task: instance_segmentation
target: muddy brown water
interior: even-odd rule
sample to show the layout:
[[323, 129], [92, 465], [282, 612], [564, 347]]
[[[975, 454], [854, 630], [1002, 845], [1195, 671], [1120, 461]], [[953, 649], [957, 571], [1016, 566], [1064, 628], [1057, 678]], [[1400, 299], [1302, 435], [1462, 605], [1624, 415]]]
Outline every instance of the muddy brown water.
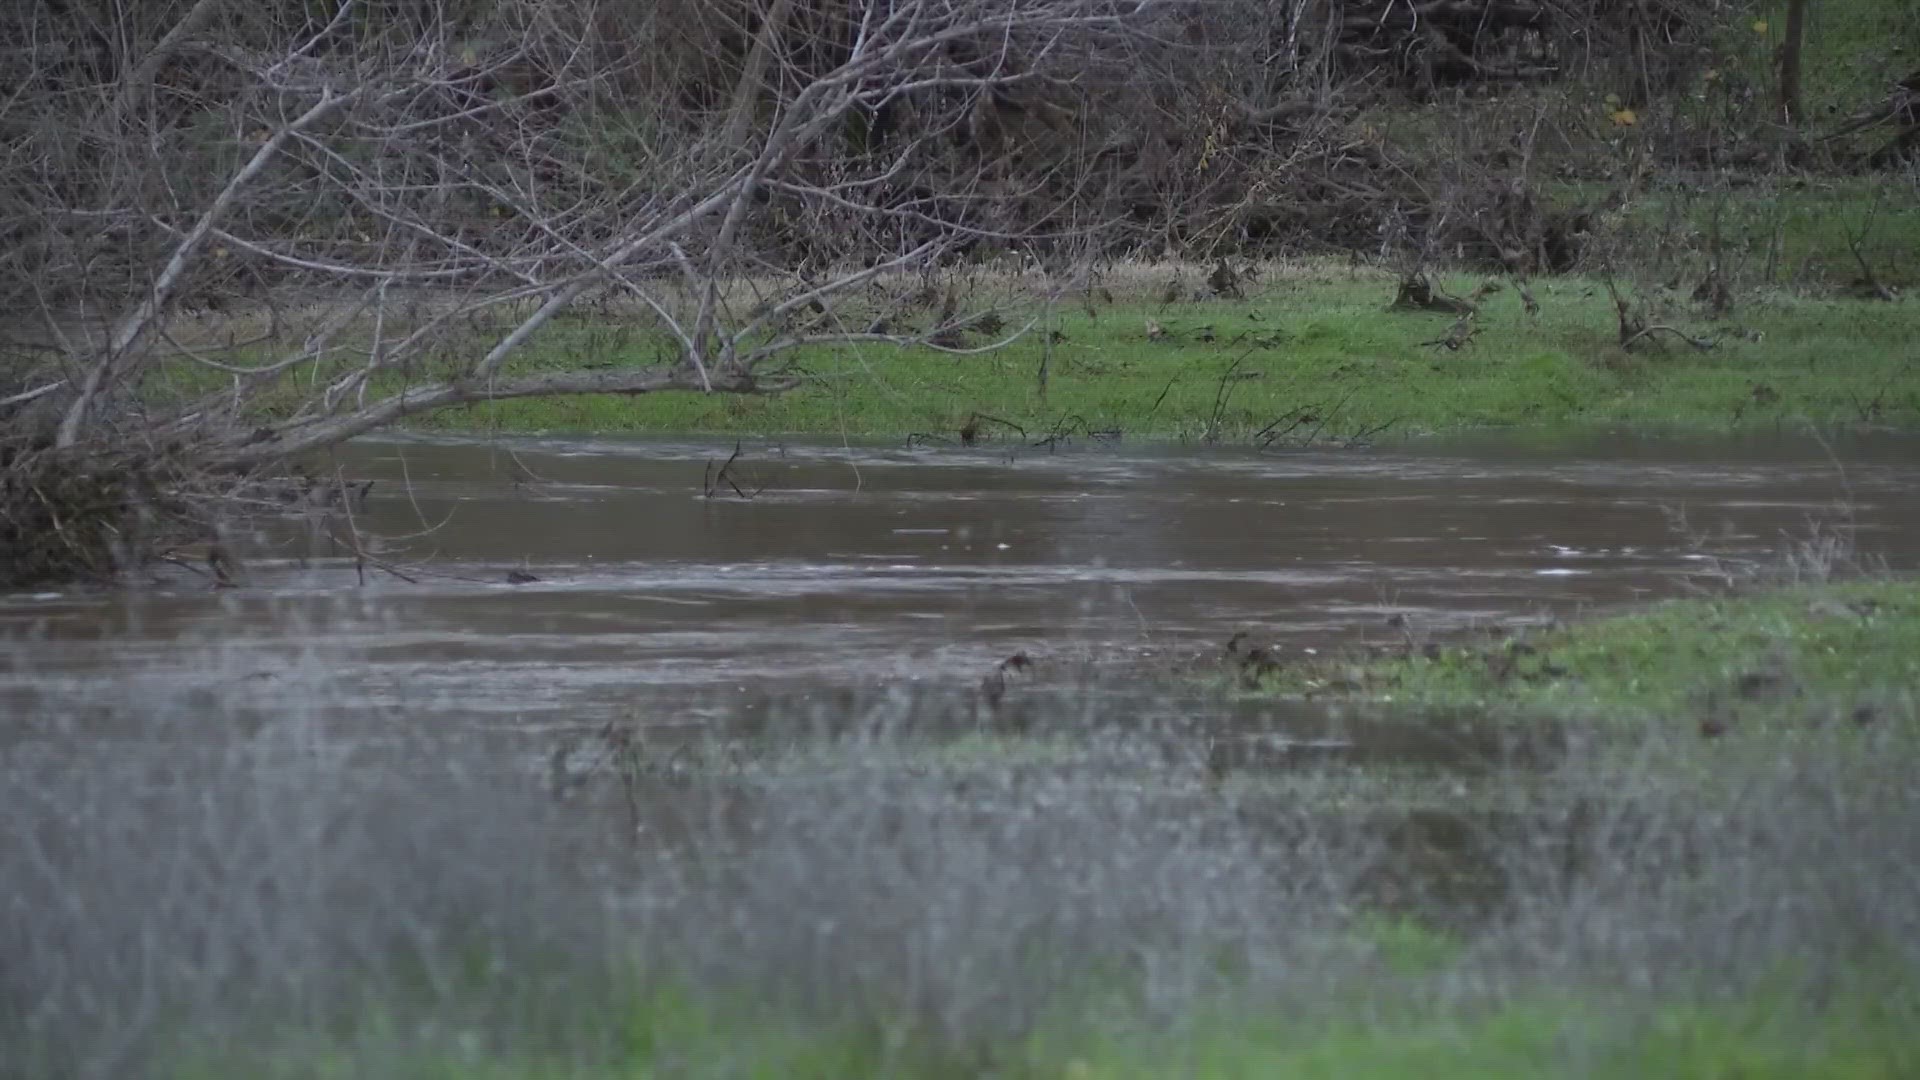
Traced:
[[[732, 472], [749, 497], [703, 491], [732, 443], [543, 439], [377, 441], [346, 447], [336, 459], [346, 476], [377, 481], [353, 522], [410, 581], [375, 567], [359, 570], [299, 514], [249, 556], [241, 588], [217, 592], [186, 574], [134, 591], [27, 593], [0, 597], [1, 684], [51, 678], [111, 680], [124, 665], [162, 663], [186, 642], [226, 644], [234, 675], [267, 677], [292, 650], [338, 659], [353, 695], [503, 727], [591, 726], [653, 706], [736, 709], [855, 686], [974, 684], [1002, 658], [1024, 650], [1045, 670], [1214, 649], [1236, 632], [1295, 651], [1550, 619], [1685, 591], [1730, 563], [1768, 560], [1811, 529], [1850, 529], [1859, 552], [1898, 570], [1920, 565], [1920, 438], [1537, 438], [1484, 435], [1353, 451], [1270, 453], [1158, 446], [960, 449], [746, 442]], [[514, 570], [539, 579], [510, 585]]]

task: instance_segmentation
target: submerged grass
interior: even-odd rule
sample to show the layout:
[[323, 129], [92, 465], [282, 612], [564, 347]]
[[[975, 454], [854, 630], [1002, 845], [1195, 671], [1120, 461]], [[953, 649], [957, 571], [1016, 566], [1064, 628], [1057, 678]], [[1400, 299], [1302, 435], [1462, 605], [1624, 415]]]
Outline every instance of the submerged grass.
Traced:
[[[0, 1072], [29, 1076], [541, 1077], [692, 1076], [1107, 1077], [1900, 1076], [1915, 1069], [1920, 809], [1892, 723], [1812, 729], [1791, 755], [1726, 756], [1713, 786], [1689, 783], [1671, 730], [1608, 731], [1609, 753], [1573, 737], [1555, 755], [1483, 767], [1475, 805], [1396, 803], [1394, 771], [1379, 771], [1376, 794], [1333, 804], [1288, 788], [1223, 784], [1191, 750], [1207, 727], [1156, 693], [1061, 696], [1038, 738], [1084, 752], [997, 759], [975, 735], [950, 756], [912, 754], [916, 731], [978, 729], [973, 697], [898, 687], [756, 721], [788, 762], [816, 753], [858, 767], [641, 769], [542, 791], [543, 750], [470, 737], [342, 699], [343, 656], [287, 656], [272, 680], [247, 678], [260, 656], [186, 650], [102, 681], [2, 670], [17, 719], [0, 744], [0, 1045]], [[1911, 587], [1871, 584], [1694, 609], [1777, 636], [1815, 601], [1865, 606], [1877, 630], [1905, 624], [1920, 603]], [[1670, 609], [1602, 629], [1654, 663], [1662, 636], [1708, 626]], [[1808, 685], [1907, 680], [1911, 659], [1802, 676]], [[1801, 639], [1811, 657], [1855, 643], [1820, 632]]]
[[1494, 708], [1530, 717], [1572, 715], [1637, 723], [1696, 722], [1711, 736], [1754, 727], [1802, 731], [1808, 724], [1895, 725], [1911, 730], [1920, 719], [1920, 580], [1890, 579], [1788, 587], [1747, 594], [1668, 601], [1646, 610], [1603, 618], [1487, 644], [1434, 644], [1383, 659], [1303, 663], [1278, 669], [1262, 680], [1267, 691], [1352, 694], [1410, 709]]

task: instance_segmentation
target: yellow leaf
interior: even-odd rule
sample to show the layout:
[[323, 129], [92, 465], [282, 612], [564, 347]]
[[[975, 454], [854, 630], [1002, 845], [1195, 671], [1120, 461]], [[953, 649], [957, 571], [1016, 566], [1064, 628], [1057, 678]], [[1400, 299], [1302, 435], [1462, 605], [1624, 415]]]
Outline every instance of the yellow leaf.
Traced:
[[1766, 20], [1756, 20], [1752, 25], [1753, 32], [1756, 34], [1764, 34], [1768, 32], [1769, 25]]
[[1637, 113], [1631, 109], [1623, 108], [1610, 113], [1610, 118], [1616, 126], [1634, 126], [1637, 122]]

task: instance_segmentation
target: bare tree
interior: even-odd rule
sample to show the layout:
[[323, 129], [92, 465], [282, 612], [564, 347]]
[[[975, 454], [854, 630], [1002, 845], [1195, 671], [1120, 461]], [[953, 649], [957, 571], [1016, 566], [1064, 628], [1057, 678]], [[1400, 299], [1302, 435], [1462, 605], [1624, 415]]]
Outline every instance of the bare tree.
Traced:
[[[1396, 0], [606, 0], [302, 0], [21, 0], [0, 8], [0, 500], [0, 562], [13, 538], [64, 533], [69, 547], [91, 548], [54, 492], [70, 486], [90, 505], [125, 505], [128, 476], [148, 473], [140, 500], [268, 472], [299, 456], [422, 413], [502, 399], [589, 393], [768, 392], [795, 385], [807, 349], [836, 342], [986, 349], [990, 325], [945, 268], [984, 249], [1019, 249], [1085, 294], [1094, 260], [1142, 252], [1208, 260], [1257, 251], [1378, 250], [1387, 236], [1461, 260], [1548, 272], [1577, 262], [1579, 223], [1550, 221], [1525, 182], [1549, 103], [1467, 107], [1464, 88], [1604, 77], [1644, 95], [1696, 45], [1722, 0], [1648, 0], [1625, 17], [1603, 0], [1400, 3]], [[1464, 151], [1435, 156], [1387, 140], [1367, 116], [1402, 95], [1428, 102], [1444, 93], [1458, 102]], [[1677, 139], [1680, 156], [1714, 143]]]
[[[916, 176], [986, 100], [1114, 47], [1178, 0], [862, 0], [851, 4], [769, 3], [756, 24], [742, 2], [737, 26], [750, 32], [746, 55], [709, 57], [732, 85], [707, 109], [689, 72], [660, 62], [667, 50], [632, 47], [689, 33], [689, 3], [663, 3], [609, 42], [601, 9], [587, 2], [392, 7], [341, 0], [323, 20], [300, 6], [199, 0], [140, 8], [38, 3], [21, 15], [20, 86], [0, 96], [0, 231], [19, 256], [0, 277], [0, 302], [44, 331], [0, 383], [7, 469], [55, 459], [121, 469], [137, 454], [163, 448], [182, 468], [215, 473], [252, 471], [431, 410], [501, 399], [585, 393], [757, 392], [793, 385], [779, 359], [819, 342], [938, 342], [952, 323], [909, 328], [851, 314], [839, 304], [890, 273], [927, 269], [969, 239], [1017, 240], [979, 215], [978, 178]], [[599, 357], [533, 371], [514, 362], [589, 301], [653, 343], [650, 363]], [[252, 289], [262, 332], [242, 341], [207, 340], [179, 317], [204, 290], [223, 283]], [[871, 255], [860, 264], [781, 258], [781, 239], [811, 230], [845, 230]], [[910, 120], [850, 148], [848, 131], [893, 112]]]

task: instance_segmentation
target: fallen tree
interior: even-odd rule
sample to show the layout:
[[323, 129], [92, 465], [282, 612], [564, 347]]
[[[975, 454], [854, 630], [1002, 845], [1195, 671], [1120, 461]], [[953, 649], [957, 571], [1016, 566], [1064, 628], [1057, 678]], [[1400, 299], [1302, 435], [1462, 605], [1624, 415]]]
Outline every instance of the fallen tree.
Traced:
[[[909, 0], [848, 6], [831, 25], [762, 24], [722, 125], [698, 113], [649, 112], [619, 87], [654, 75], [599, 46], [592, 5], [494, 4], [485, 20], [342, 1], [321, 21], [298, 9], [251, 17], [222, 0], [168, 6], [173, 22], [125, 20], [116, 30], [139, 45], [102, 64], [68, 41], [51, 44], [0, 112], [9, 147], [0, 224], [17, 256], [0, 282], [0, 302], [39, 333], [14, 338], [0, 378], [0, 586], [122, 567], [160, 538], [215, 529], [222, 514], [300, 457], [415, 415], [479, 402], [565, 394], [758, 393], [794, 384], [781, 360], [797, 348], [832, 341], [940, 344], [972, 318], [947, 296], [933, 322], [912, 328], [848, 315], [840, 302], [892, 273], [931, 273], [954, 248], [991, 232], [1000, 243], [1022, 239], [984, 224], [964, 190], [916, 198], [912, 172], [930, 158], [925, 145], [970, 122], [983, 96], [1011, 91], [1038, 68], [1124, 53], [1121, 43], [1179, 0]], [[590, 304], [647, 329], [652, 362], [596, 355], [559, 370], [516, 368], [514, 360]], [[753, 232], [775, 215], [803, 228], [843, 230], [871, 255], [863, 264], [773, 265]], [[195, 300], [236, 284], [262, 330], [244, 340], [208, 340], [183, 330]], [[917, 123], [866, 154], [846, 151], [848, 125], [909, 102]]]
[[[431, 6], [345, 0], [42, 1], [0, 6], [0, 579], [88, 571], [137, 555], [134, 536], [218, 528], [218, 509], [275, 493], [252, 489], [304, 454], [442, 408], [566, 394], [767, 393], [795, 384], [794, 351], [829, 341], [991, 347], [984, 318], [943, 269], [959, 260], [1013, 250], [1084, 284], [1086, 263], [1110, 255], [1224, 256], [1335, 250], [1497, 267], [1520, 275], [1582, 266], [1592, 215], [1536, 197], [1532, 146], [1551, 139], [1546, 104], [1425, 112], [1423, 152], [1384, 133], [1380, 108], [1556, 79], [1607, 84], [1625, 106], [1698, 61], [1729, 0], [448, 0]], [[640, 333], [620, 346], [551, 347], [584, 314]], [[1712, 157], [1713, 141], [1671, 128], [1687, 155]], [[88, 492], [85, 529], [54, 491]], [[895, 276], [918, 278], [877, 306], [872, 294]], [[1877, 124], [1893, 119], [1910, 144], [1905, 96]]]
[[1865, 163], [1874, 168], [1889, 166], [1920, 149], [1920, 71], [1915, 71], [1896, 83], [1885, 98], [1851, 118], [1842, 126], [1824, 136], [1823, 141], [1831, 142], [1876, 129], [1891, 129], [1893, 135], [1869, 154]]

